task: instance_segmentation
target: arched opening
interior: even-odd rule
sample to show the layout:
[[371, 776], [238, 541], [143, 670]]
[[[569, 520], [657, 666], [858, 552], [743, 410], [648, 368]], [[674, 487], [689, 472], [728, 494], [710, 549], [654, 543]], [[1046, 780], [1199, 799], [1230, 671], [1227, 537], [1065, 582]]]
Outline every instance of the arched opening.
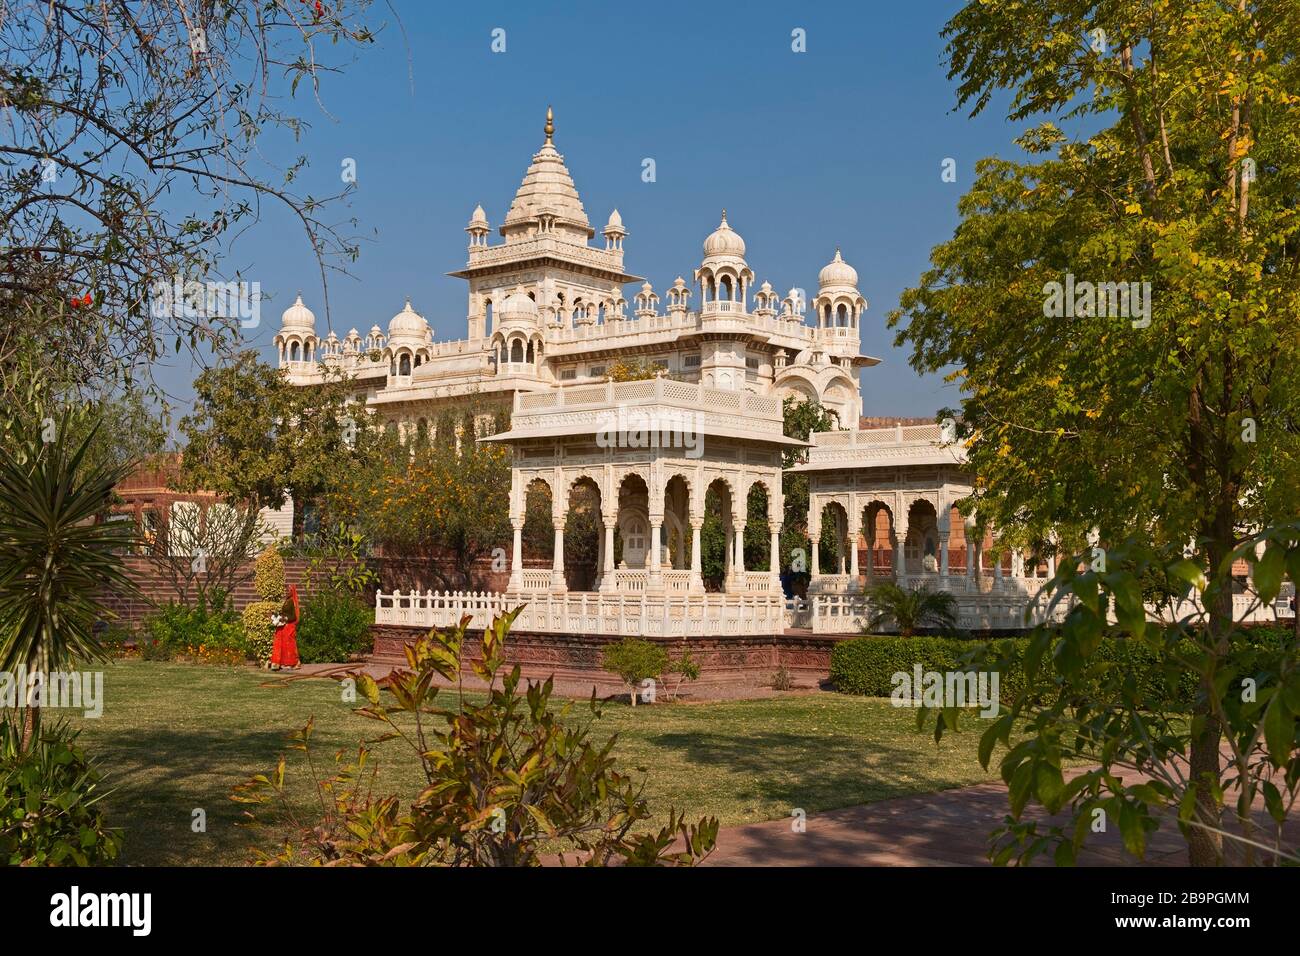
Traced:
[[521, 339], [516, 338], [511, 344], [510, 359], [511, 363], [521, 363], [524, 359], [524, 352], [523, 343]]
[[850, 563], [847, 538], [848, 526], [847, 514], [843, 506], [837, 502], [830, 502], [823, 506], [821, 514], [821, 531], [817, 546], [819, 550], [818, 557], [820, 570], [822, 574], [843, 575], [848, 574]]
[[528, 364], [534, 364], [534, 345], [530, 340], [526, 347], [525, 360]]
[[564, 544], [564, 564], [567, 586], [570, 590], [587, 591], [596, 588], [603, 548], [603, 525], [601, 517], [601, 498], [599, 488], [593, 479], [584, 476], [571, 484], [568, 493], [568, 509], [566, 514]]
[[770, 500], [768, 488], [765, 483], [759, 481], [751, 485], [747, 498], [746, 521], [744, 532], [744, 565], [746, 570], [770, 570]]
[[939, 556], [938, 543], [937, 515], [934, 505], [926, 500], [919, 500], [912, 503], [908, 511], [908, 530], [904, 548], [905, 569], [908, 576], [937, 573]]
[[894, 547], [894, 528], [892, 510], [882, 502], [874, 501], [865, 506], [862, 524], [862, 535], [866, 549], [866, 561], [860, 561], [860, 567], [869, 578], [890, 578], [893, 573]]
[[664, 496], [664, 522], [662, 532], [666, 558], [663, 567], [675, 570], [685, 570], [691, 567], [691, 549], [692, 533], [689, 520], [690, 510], [690, 487], [684, 476], [675, 474], [666, 482]]
[[704, 512], [704, 521], [701, 533], [701, 571], [707, 591], [722, 591], [731, 568], [731, 549], [728, 545], [734, 541], [733, 520], [733, 496], [729, 484], [720, 478], [714, 480], [705, 491]]
[[492, 299], [488, 298], [484, 302], [485, 329], [490, 332], [492, 329], [494, 310]]
[[836, 309], [836, 323], [837, 327], [848, 327], [848, 315], [846, 307], [842, 302]]
[[615, 565], [617, 569], [630, 571], [647, 569], [650, 544], [649, 505], [648, 487], [641, 475], [627, 474], [620, 484], [618, 494], [618, 514], [616, 534]]
[[948, 564], [949, 574], [964, 575], [968, 569], [967, 539], [964, 519], [957, 507], [954, 505], [949, 507], [948, 536]]
[[733, 289], [731, 277], [723, 275], [719, 282], [719, 299], [722, 301], [728, 301], [733, 299]]
[[295, 362], [299, 361], [301, 354], [299, 342], [295, 341], [291, 344], [290, 351], [290, 361]]
[[409, 376], [411, 373], [411, 357], [409, 353], [402, 353], [399, 359], [398, 366], [398, 374], [402, 376]]
[[521, 536], [522, 546], [522, 559], [525, 567], [550, 567], [554, 552], [553, 503], [550, 485], [542, 478], [534, 478], [525, 488], [524, 523]]

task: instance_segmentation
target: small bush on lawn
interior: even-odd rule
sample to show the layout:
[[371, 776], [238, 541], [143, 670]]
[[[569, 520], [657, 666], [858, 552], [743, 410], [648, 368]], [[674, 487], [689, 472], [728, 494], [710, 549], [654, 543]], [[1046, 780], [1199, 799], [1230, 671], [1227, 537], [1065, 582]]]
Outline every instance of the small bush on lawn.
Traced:
[[185, 656], [209, 663], [237, 664], [248, 658], [249, 649], [244, 630], [235, 614], [223, 607], [213, 612], [202, 605], [193, 608], [170, 603], [156, 612], [145, 621], [145, 635], [139, 646], [141, 657], [147, 660], [162, 660]]
[[275, 628], [272, 622], [272, 615], [281, 611], [282, 601], [263, 600], [247, 604], [242, 614], [242, 626], [245, 640], [251, 656], [257, 661], [264, 664], [269, 661], [273, 649]]
[[635, 707], [639, 685], [646, 679], [659, 679], [669, 665], [669, 658], [665, 649], [657, 644], [640, 639], [626, 638], [621, 641], [611, 645], [602, 652], [601, 665], [604, 670], [618, 675], [631, 690], [631, 702]]
[[303, 663], [330, 663], [347, 662], [352, 655], [364, 650], [369, 646], [370, 629], [374, 620], [373, 608], [352, 594], [339, 590], [326, 590], [310, 596], [304, 603], [297, 631], [298, 652]]
[[108, 864], [116, 858], [122, 841], [119, 832], [108, 828], [99, 802], [106, 793], [99, 790], [100, 777], [75, 741], [77, 736], [65, 723], [46, 725], [25, 752], [20, 753], [21, 728], [7, 718], [0, 722], [0, 865], [85, 866]]

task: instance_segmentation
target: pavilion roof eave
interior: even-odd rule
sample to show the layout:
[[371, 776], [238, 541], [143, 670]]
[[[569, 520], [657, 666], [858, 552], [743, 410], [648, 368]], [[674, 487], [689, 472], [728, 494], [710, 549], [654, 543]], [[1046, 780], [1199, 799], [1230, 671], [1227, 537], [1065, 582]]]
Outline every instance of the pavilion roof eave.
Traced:
[[468, 279], [491, 271], [507, 272], [527, 268], [544, 267], [548, 266], [584, 270], [601, 275], [623, 285], [647, 281], [644, 277], [578, 260], [549, 254], [542, 254], [516, 260], [468, 265], [464, 268], [444, 273], [449, 277]]
[[[512, 430], [478, 438], [477, 441], [511, 443], [537, 439], [594, 435], [606, 429], [593, 427], [589, 425], [558, 425], [549, 427], [521, 430]], [[756, 433], [751, 431], [731, 430], [706, 426], [700, 430], [703, 435], [708, 436], [768, 444], [784, 447], [808, 447], [809, 443], [782, 435]]]
[[923, 466], [946, 465], [963, 466], [968, 463], [964, 457], [950, 454], [920, 452], [914, 455], [875, 459], [843, 459], [831, 461], [811, 461], [794, 465], [785, 470], [792, 472], [847, 471], [880, 468], [894, 468], [902, 466]]

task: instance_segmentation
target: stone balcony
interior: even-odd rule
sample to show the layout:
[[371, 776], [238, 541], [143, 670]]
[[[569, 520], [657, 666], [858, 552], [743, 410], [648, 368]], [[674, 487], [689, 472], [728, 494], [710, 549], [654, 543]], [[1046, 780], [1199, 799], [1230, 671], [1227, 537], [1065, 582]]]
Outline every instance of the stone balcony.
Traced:
[[[460, 278], [468, 271], [496, 265], [513, 264], [541, 258], [552, 258], [619, 275], [624, 275], [624, 250], [595, 248], [557, 235], [542, 235], [490, 245], [468, 247], [468, 258], [465, 270], [449, 273]], [[639, 276], [627, 276], [626, 281], [643, 281]]]
[[944, 443], [942, 430], [938, 424], [912, 425], [899, 425], [887, 428], [833, 431], [814, 433], [809, 437], [812, 443], [807, 462], [794, 467], [795, 472], [824, 471], [843, 468], [894, 465], [942, 465], [965, 464], [967, 451], [960, 442]]
[[635, 428], [666, 429], [686, 428], [701, 434], [745, 439], [779, 445], [799, 445], [803, 443], [784, 437], [782, 403], [780, 398], [706, 387], [660, 377], [655, 379], [570, 386], [543, 391], [515, 393], [511, 431], [483, 440], [498, 440], [525, 437], [543, 437]]

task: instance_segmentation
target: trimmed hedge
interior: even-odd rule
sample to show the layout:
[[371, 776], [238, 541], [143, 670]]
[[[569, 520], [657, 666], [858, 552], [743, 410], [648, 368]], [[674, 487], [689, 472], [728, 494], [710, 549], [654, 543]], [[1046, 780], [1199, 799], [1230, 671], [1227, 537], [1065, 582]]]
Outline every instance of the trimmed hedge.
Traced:
[[[900, 671], [911, 674], [918, 663], [924, 671], [961, 671], [961, 659], [984, 642], [936, 637], [904, 637], [871, 635], [840, 642], [831, 652], [830, 681], [841, 693], [888, 698], [893, 691], [892, 675]], [[1176, 686], [1168, 687], [1159, 667], [1158, 656], [1143, 645], [1122, 639], [1105, 639], [1096, 655], [1096, 659], [1119, 667], [1137, 677], [1143, 698], [1154, 707], [1164, 706], [1185, 710], [1190, 709], [1197, 690], [1197, 676], [1189, 671], [1181, 674]], [[1239, 638], [1240, 650], [1257, 652], [1253, 661], [1261, 667], [1267, 667], [1269, 657], [1280, 652], [1293, 637], [1287, 630], [1261, 627]], [[995, 639], [996, 644], [1011, 643], [1014, 663], [999, 676], [999, 693], [1003, 700], [1012, 700], [1024, 687], [1018, 663], [1029, 643], [1027, 638]]]

